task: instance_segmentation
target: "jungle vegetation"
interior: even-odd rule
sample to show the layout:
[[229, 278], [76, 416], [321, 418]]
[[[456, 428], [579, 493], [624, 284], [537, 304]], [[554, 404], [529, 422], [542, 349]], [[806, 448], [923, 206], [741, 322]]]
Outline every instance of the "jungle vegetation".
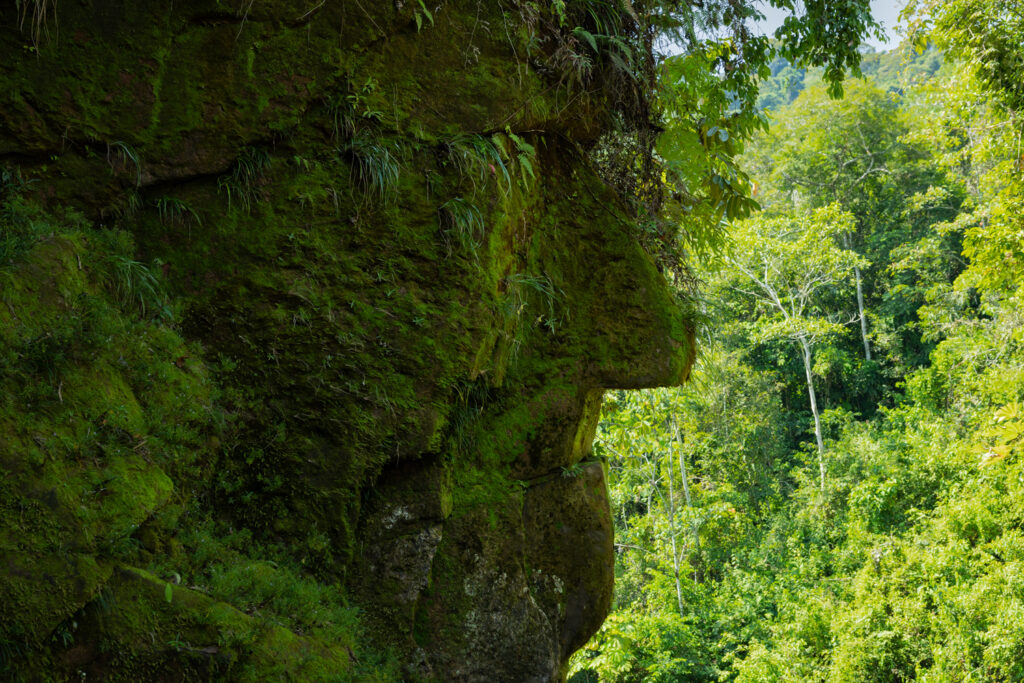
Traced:
[[774, 60], [757, 102], [770, 124], [757, 131], [737, 164], [761, 210], [729, 222], [723, 248], [693, 265], [704, 324], [696, 376], [685, 388], [609, 393], [594, 448], [609, 468], [616, 531], [616, 596], [611, 617], [575, 660], [571, 681], [1024, 681], [1024, 325], [1024, 162], [1020, 113], [1024, 100], [1024, 12], [1018, 4], [979, 0], [914, 2], [905, 14], [910, 36], [898, 50], [863, 56], [864, 78], [846, 80], [838, 100], [817, 71]]

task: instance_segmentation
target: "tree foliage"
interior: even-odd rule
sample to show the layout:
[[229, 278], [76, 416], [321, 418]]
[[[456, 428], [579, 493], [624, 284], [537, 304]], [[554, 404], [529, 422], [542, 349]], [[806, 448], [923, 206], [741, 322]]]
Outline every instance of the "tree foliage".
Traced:
[[798, 5], [791, 0], [771, 0], [771, 5], [791, 13], [772, 39], [757, 32], [752, 24], [762, 17], [755, 3], [727, 0], [693, 3], [676, 0], [647, 0], [625, 3], [625, 13], [615, 1], [553, 2], [549, 11], [538, 11], [538, 21], [548, 25], [550, 61], [569, 81], [585, 88], [602, 87], [616, 104], [618, 119], [589, 152], [593, 163], [626, 202], [644, 227], [639, 239], [666, 270], [688, 280], [687, 254], [703, 257], [721, 254], [726, 241], [722, 228], [723, 220], [747, 216], [756, 205], [749, 197], [749, 182], [736, 163], [745, 141], [765, 125], [757, 107], [758, 82], [770, 73], [769, 63], [781, 54], [800, 66], [821, 66], [830, 94], [840, 95], [846, 74], [859, 74], [861, 37], [879, 28], [871, 17], [867, 0], [816, 0]]
[[[700, 270], [707, 327], [694, 381], [680, 389], [610, 396], [594, 449], [608, 461], [617, 535], [617, 596], [612, 619], [574, 661], [575, 681], [1024, 681], [1024, 535], [1024, 357], [1021, 126], [1016, 116], [1022, 10], [1014, 4], [958, 0], [916, 4], [916, 28], [946, 51], [947, 63], [935, 70], [910, 60], [900, 90], [847, 82], [845, 100], [830, 100], [825, 88], [809, 83], [792, 102], [773, 108], [771, 130], [754, 135], [743, 160], [762, 212], [732, 223], [727, 262]], [[808, 378], [820, 395], [820, 438], [829, 484], [822, 487], [807, 391]], [[812, 364], [807, 372], [792, 341], [816, 333]], [[870, 322], [866, 335], [876, 353], [869, 361], [860, 346], [859, 316]], [[862, 305], [856, 298], [856, 268], [862, 272]]]

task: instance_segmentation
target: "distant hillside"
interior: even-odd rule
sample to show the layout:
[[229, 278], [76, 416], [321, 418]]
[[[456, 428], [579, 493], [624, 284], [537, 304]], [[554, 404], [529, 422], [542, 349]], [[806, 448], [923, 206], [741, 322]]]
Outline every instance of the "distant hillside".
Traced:
[[[931, 47], [920, 54], [909, 45], [903, 45], [893, 50], [877, 53], [867, 46], [861, 66], [862, 73], [880, 88], [902, 90], [910, 83], [920, 82], [932, 78], [943, 65], [943, 55], [938, 49]], [[805, 88], [821, 80], [821, 70], [794, 67], [788, 60], [779, 57], [770, 66], [772, 75], [762, 83], [758, 106], [765, 110], [776, 110], [794, 101]]]

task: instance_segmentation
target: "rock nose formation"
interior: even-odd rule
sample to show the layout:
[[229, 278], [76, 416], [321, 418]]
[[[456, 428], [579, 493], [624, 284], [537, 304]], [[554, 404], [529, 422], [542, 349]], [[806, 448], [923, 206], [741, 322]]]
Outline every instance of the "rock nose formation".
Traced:
[[0, 300], [0, 470], [0, 672], [17, 680], [390, 680], [561, 681], [567, 659], [598, 628], [611, 604], [612, 535], [603, 468], [590, 451], [604, 390], [681, 383], [693, 359], [693, 331], [651, 259], [640, 246], [629, 210], [587, 159], [617, 115], [598, 77], [573, 76], [549, 9], [539, 3], [285, 2], [25, 1], [0, 3]]

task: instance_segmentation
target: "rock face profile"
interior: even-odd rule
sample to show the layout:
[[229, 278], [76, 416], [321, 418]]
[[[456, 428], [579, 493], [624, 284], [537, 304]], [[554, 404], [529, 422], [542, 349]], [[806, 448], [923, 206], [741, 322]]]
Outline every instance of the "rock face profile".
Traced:
[[4, 0], [0, 6], [0, 675], [15, 680], [191, 681], [353, 680], [559, 681], [569, 656], [600, 626], [612, 599], [613, 544], [603, 465], [590, 454], [604, 389], [681, 383], [693, 359], [693, 329], [636, 236], [637, 227], [621, 198], [594, 168], [590, 155], [615, 122], [613, 75], [573, 73], [566, 35], [544, 3], [298, 2]]

